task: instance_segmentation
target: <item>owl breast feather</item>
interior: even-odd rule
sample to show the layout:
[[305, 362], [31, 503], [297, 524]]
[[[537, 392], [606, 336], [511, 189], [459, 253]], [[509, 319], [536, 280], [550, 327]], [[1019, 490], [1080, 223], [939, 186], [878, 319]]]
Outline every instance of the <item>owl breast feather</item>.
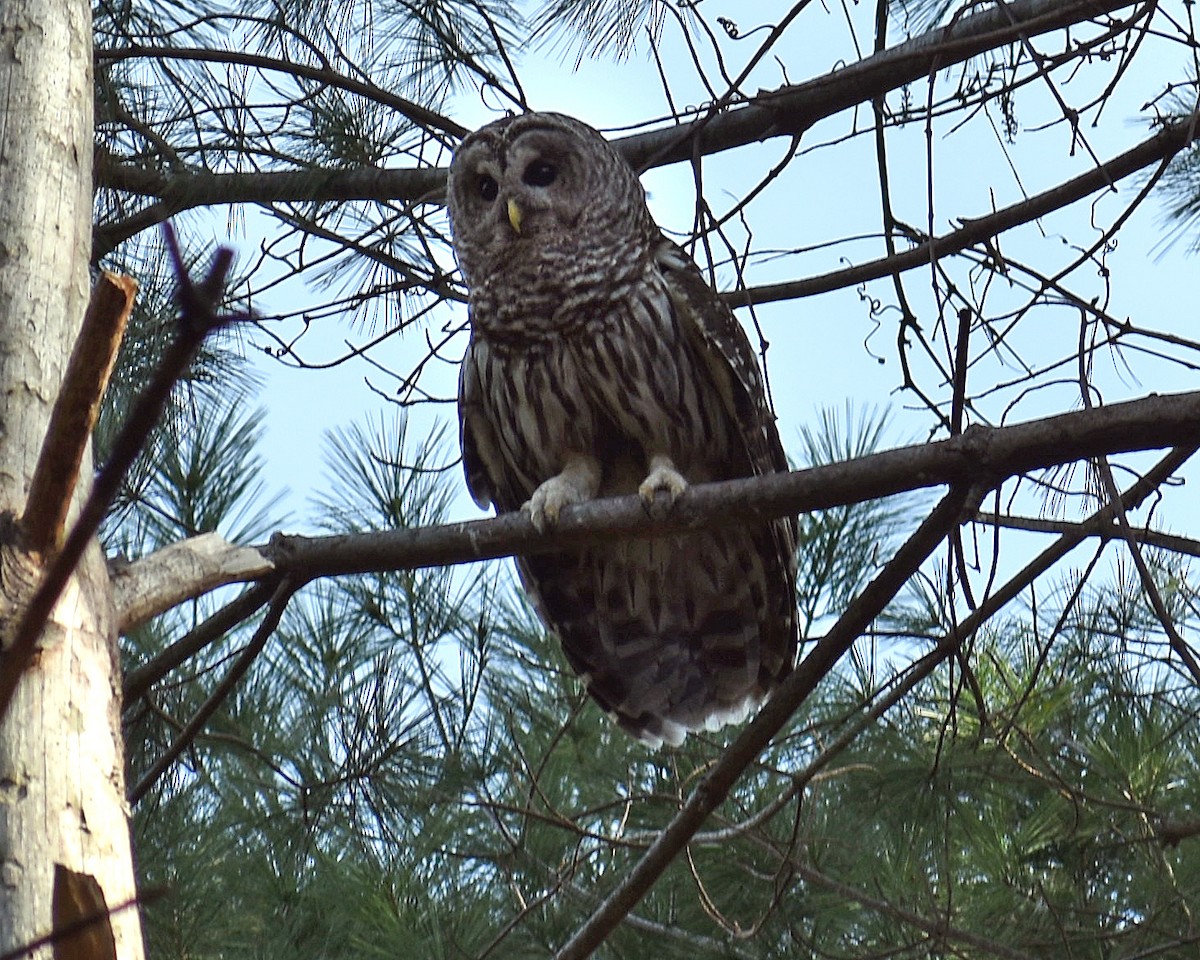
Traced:
[[496, 336], [488, 329], [476, 329], [470, 359], [477, 372], [479, 396], [509, 475], [521, 481], [499, 507], [515, 510], [540, 483], [558, 473], [570, 453], [595, 453], [605, 470], [602, 492], [608, 495], [633, 492], [645, 474], [647, 460], [653, 454], [669, 455], [690, 483], [722, 478], [713, 465], [730, 459], [732, 423], [711, 383], [711, 373], [672, 312], [671, 300], [660, 277], [599, 310], [594, 302], [580, 304], [578, 313], [552, 336]]

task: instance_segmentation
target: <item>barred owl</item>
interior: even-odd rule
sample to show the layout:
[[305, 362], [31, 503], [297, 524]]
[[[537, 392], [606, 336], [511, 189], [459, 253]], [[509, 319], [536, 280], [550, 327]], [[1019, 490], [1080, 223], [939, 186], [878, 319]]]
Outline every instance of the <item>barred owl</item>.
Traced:
[[[618, 153], [593, 129], [564, 115], [531, 113], [492, 122], [463, 139], [451, 165], [448, 192], [454, 248], [469, 290], [471, 337], [460, 372], [459, 409], [463, 463], [469, 489], [478, 504], [502, 512], [525, 508], [539, 530], [553, 526], [562, 507], [599, 497], [636, 493], [660, 510], [693, 483], [753, 476], [788, 469], [752, 349], [741, 327], [684, 251], [660, 232], [649, 214], [639, 179]], [[740, 721], [792, 670], [797, 648], [795, 584], [796, 521], [791, 518], [518, 557], [520, 576], [533, 604], [594, 699], [626, 730], [652, 745], [681, 743], [687, 732]]]

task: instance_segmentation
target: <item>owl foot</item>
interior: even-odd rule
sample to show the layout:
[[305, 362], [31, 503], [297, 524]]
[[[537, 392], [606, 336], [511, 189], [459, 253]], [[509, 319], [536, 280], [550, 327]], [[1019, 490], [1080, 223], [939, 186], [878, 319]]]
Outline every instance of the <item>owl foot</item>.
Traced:
[[545, 533], [557, 524], [560, 512], [564, 507], [594, 498], [598, 490], [601, 473], [599, 462], [593, 457], [582, 454], [574, 454], [567, 457], [563, 470], [557, 475], [541, 483], [521, 509], [529, 514], [531, 522], [540, 533]]
[[652, 518], [660, 519], [668, 514], [677, 499], [688, 487], [688, 482], [676, 469], [670, 458], [664, 455], [654, 455], [649, 460], [650, 472], [639, 486], [638, 492]]

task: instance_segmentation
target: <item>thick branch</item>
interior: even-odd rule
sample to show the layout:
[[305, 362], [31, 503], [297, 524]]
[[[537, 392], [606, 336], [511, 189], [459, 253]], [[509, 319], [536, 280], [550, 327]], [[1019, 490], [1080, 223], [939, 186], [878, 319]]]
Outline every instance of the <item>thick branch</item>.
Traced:
[[[1194, 444], [1200, 434], [1200, 392], [1146, 398], [1000, 428], [972, 426], [963, 435], [944, 441], [905, 447], [825, 466], [755, 478], [691, 486], [664, 518], [651, 519], [638, 496], [611, 498], [565, 508], [555, 531], [541, 535], [522, 513], [437, 526], [312, 538], [277, 534], [267, 547], [245, 549], [261, 554], [276, 574], [301, 582], [321, 577], [456, 564], [510, 555], [550, 551], [603, 540], [651, 536], [842, 506], [934, 486], [956, 483], [995, 485], [1010, 477], [1095, 456]], [[257, 563], [251, 553], [234, 550], [227, 554], [216, 553], [192, 574], [180, 569], [170, 589], [177, 602], [198, 596], [215, 586], [248, 579]], [[1100, 533], [1099, 528], [1079, 528], [1079, 537]], [[133, 616], [133, 602], [122, 603], [123, 616]], [[158, 613], [162, 608], [162, 596], [151, 604]]]
[[149, 619], [183, 601], [220, 586], [262, 578], [273, 569], [273, 565], [257, 550], [232, 544], [216, 533], [207, 533], [174, 544], [113, 571], [112, 580], [120, 632], [125, 633]]
[[[930, 652], [905, 669], [900, 680], [863, 715], [829, 742], [807, 766], [792, 775], [789, 787], [749, 819], [733, 826], [697, 835], [692, 842], [719, 844], [761, 825], [774, 816], [819, 773], [869, 726], [907, 696], [969, 637], [1037, 580], [1052, 569], [1090, 535], [1090, 531], [1111, 525], [1117, 507], [1109, 502], [1081, 523], [1067, 525], [1056, 541], [1044, 550], [1001, 586], [985, 595], [977, 608], [940, 638]], [[1194, 446], [1173, 449], [1121, 494], [1120, 504], [1126, 510], [1137, 509], [1180, 469], [1195, 452]], [[625, 832], [621, 838], [632, 841], [636, 837]], [[978, 511], [972, 519], [979, 522]]]
[[127, 219], [115, 223], [98, 225], [94, 234], [92, 260], [99, 260], [126, 239], [183, 211], [202, 206], [225, 203], [260, 203], [351, 200], [383, 200], [387, 199], [440, 201], [444, 193], [446, 170], [441, 168], [328, 170], [314, 169], [277, 172], [220, 174], [207, 172], [161, 174], [126, 165], [101, 164], [97, 166], [98, 186], [157, 197], [157, 202]]
[[800, 513], [874, 499], [931, 486], [956, 483], [995, 485], [1008, 477], [1095, 456], [1191, 444], [1200, 436], [1200, 392], [1150, 397], [1001, 428], [973, 426], [958, 437], [934, 443], [904, 447], [845, 462], [758, 478], [692, 486], [676, 503], [668, 517], [651, 520], [637, 496], [601, 500], [564, 509], [555, 532], [539, 535], [525, 515], [515, 512], [497, 518], [432, 527], [324, 537], [277, 536], [266, 551], [280, 572], [305, 580], [317, 577], [460, 563], [518, 553], [544, 552], [595, 541], [652, 535]]
[[[588, 957], [633, 907], [640, 901], [726, 795], [743, 771], [758, 755], [818, 683], [826, 675], [952, 527], [967, 499], [965, 487], [956, 487], [950, 493], [870, 585], [853, 602], [834, 627], [803, 660], [753, 721], [727, 750], [635, 867], [557, 956], [559, 960]], [[935, 651], [922, 660], [925, 675], [1038, 575], [1035, 571], [1048, 569], [1085, 537], [1082, 533], [1069, 532], [988, 600], [983, 606], [939, 642]], [[1191, 445], [1173, 450], [1143, 478], [1120, 496], [1120, 502], [1107, 504], [1090, 519], [1094, 524], [1109, 521], [1124, 505], [1134, 507], [1176, 471], [1196, 450]]]
[[[618, 140], [615, 146], [639, 169], [680, 162], [781, 136], [796, 137], [818, 121], [985, 52], [1026, 37], [1067, 27], [1133, 4], [1128, 0], [1014, 0], [962, 19], [807, 82], [760, 94], [726, 113]], [[257, 203], [287, 200], [397, 200], [442, 202], [446, 168], [215, 174], [209, 173], [175, 173], [164, 175], [117, 164], [103, 164], [97, 170], [97, 186], [157, 197], [160, 203], [136, 224], [140, 230], [182, 210], [215, 203]], [[94, 257], [102, 256], [130, 234], [122, 222], [97, 228]]]

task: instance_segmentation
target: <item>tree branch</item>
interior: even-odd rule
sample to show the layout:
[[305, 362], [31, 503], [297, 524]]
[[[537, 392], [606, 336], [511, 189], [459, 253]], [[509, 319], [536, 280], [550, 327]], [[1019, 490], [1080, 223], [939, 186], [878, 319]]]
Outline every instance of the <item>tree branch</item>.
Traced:
[[[1062, 534], [1070, 532], [1107, 541], [1126, 538], [1121, 529], [1111, 518], [1095, 521], [1078, 522], [1012, 515], [999, 515], [981, 510], [972, 518], [974, 522], [1011, 529], [1033, 532]], [[1200, 558], [1200, 540], [1180, 536], [1149, 528], [1134, 528], [1133, 534], [1138, 543], [1172, 552]]]
[[131, 805], [136, 804], [191, 742], [228, 696], [255, 660], [278, 625], [288, 602], [295, 591], [295, 587], [285, 579], [275, 587], [268, 612], [237, 660], [189, 722], [130, 792], [128, 798]]
[[932, 946], [936, 947], [947, 941], [962, 943], [983, 953], [1008, 960], [1033, 960], [1033, 956], [980, 936], [967, 929], [952, 926], [947, 918], [932, 919], [885, 898], [872, 896], [848, 884], [843, 883], [815, 869], [795, 856], [787, 860], [791, 868], [808, 883], [830, 890], [845, 900], [920, 930], [927, 935]]
[[696, 154], [707, 155], [776, 137], [801, 135], [816, 122], [986, 52], [1021, 39], [1060, 29], [1135, 4], [1126, 0], [1012, 0], [960, 19], [806, 82], [763, 93], [724, 114], [622, 139], [616, 145], [637, 169], [692, 160]]
[[1116, 507], [1113, 517], [1121, 532], [1139, 576], [1146, 599], [1163, 629], [1171, 648], [1190, 674], [1194, 682], [1200, 687], [1200, 661], [1186, 640], [1178, 631], [1147, 562], [1144, 557], [1136, 535], [1120, 497], [1112, 470], [1107, 457], [1099, 457], [1096, 464], [1104, 489]]
[[82, 463], [134, 302], [138, 284], [130, 278], [103, 271], [97, 279], [58, 394], [32, 479], [21, 524], [25, 548], [44, 557], [57, 549], [61, 541], [77, 484]]
[[272, 571], [274, 566], [257, 550], [232, 544], [216, 533], [207, 533], [178, 542], [131, 563], [120, 565], [111, 573], [119, 632], [125, 633], [179, 603], [223, 585], [260, 579]]
[[312, 169], [271, 172], [217, 174], [209, 171], [161, 174], [122, 164], [98, 165], [98, 186], [156, 197], [158, 201], [125, 220], [95, 226], [92, 259], [97, 261], [126, 239], [181, 212], [201, 206], [230, 203], [260, 203], [353, 200], [401, 200], [443, 202], [446, 172], [444, 168], [383, 169], [368, 167], [352, 170]]
[[263, 553], [276, 564], [277, 571], [303, 581], [318, 577], [461, 563], [519, 553], [546, 552], [603, 540], [661, 535], [720, 524], [735, 524], [855, 503], [936, 485], [983, 483], [991, 487], [1012, 476], [1109, 453], [1122, 453], [1195, 443], [1200, 415], [1200, 392], [1156, 396], [999, 428], [972, 425], [960, 436], [937, 442], [903, 447], [840, 463], [756, 478], [695, 485], [681, 496], [666, 518], [651, 519], [637, 496], [612, 498], [564, 508], [556, 531], [539, 535], [525, 515], [515, 511], [493, 519], [455, 523], [432, 527], [319, 537], [277, 535]]
[[[556, 957], [560, 960], [588, 957], [646, 893], [686, 843], [692, 839], [708, 814], [721, 802], [745, 767], [749, 765], [819, 682], [896, 593], [955, 523], [967, 496], [961, 486], [948, 495], [873, 582], [851, 604], [843, 616], [770, 699], [758, 716], [725, 752], [633, 870]], [[1026, 588], [1041, 573], [1051, 568], [1086, 537], [1082, 532], [1067, 532], [942, 639], [903, 682], [909, 689], [958, 648], [962, 641]], [[1102, 507], [1087, 523], [1110, 522], [1121, 509], [1138, 505], [1181, 467], [1196, 452], [1194, 444], [1174, 448], [1115, 502]], [[894, 699], [890, 697], [869, 716], [879, 716]], [[815, 762], [804, 772], [809, 778], [819, 767]], [[833, 752], [825, 751], [818, 759], [827, 762]]]
[[1200, 112], [1189, 117], [1167, 123], [1153, 136], [1102, 165], [1042, 193], [986, 216], [964, 220], [964, 226], [943, 236], [930, 239], [904, 252], [810, 278], [731, 291], [721, 296], [732, 307], [805, 297], [843, 288], [920, 267], [992, 238], [1005, 231], [1065, 207], [1155, 163], [1166, 163], [1185, 147], [1200, 138]]
[[139, 698], [155, 683], [172, 670], [181, 665], [201, 650], [253, 615], [270, 601], [275, 589], [275, 583], [268, 579], [248, 589], [144, 664], [126, 674], [123, 690], [123, 702], [126, 707]]
[[[244, 580], [256, 564], [255, 553], [274, 566], [264, 582], [242, 598], [194, 631], [196, 637], [171, 648], [169, 657], [130, 674], [125, 696], [132, 700], [158, 678], [262, 606], [273, 577], [288, 576], [298, 585], [319, 577], [457, 564], [521, 553], [545, 552], [601, 541], [650, 536], [826, 509], [944, 484], [996, 485], [1010, 477], [1108, 453], [1122, 453], [1173, 446], [1188, 450], [1195, 443], [1200, 415], [1200, 392], [1152, 397], [1001, 428], [972, 426], [960, 436], [940, 442], [910, 446], [834, 464], [756, 478], [690, 486], [667, 517], [651, 519], [638, 496], [605, 499], [565, 508], [555, 531], [540, 534], [519, 511], [493, 518], [430, 527], [317, 537], [277, 534], [267, 546], [215, 553], [190, 574], [178, 571], [170, 590], [176, 602], [196, 597], [218, 585]], [[1100, 514], [1097, 518], [1061, 531], [1065, 542], [1075, 543], [1103, 531], [1112, 514]], [[145, 560], [147, 574], [163, 558], [154, 554]], [[132, 616], [133, 600], [121, 603], [126, 616]]]
[[242, 50], [153, 46], [145, 46], [135, 43], [119, 49], [97, 49], [93, 58], [99, 63], [117, 62], [132, 59], [167, 61], [171, 60], [213, 62], [251, 67], [265, 71], [283, 73], [292, 78], [302, 78], [364, 97], [391, 108], [425, 129], [461, 139], [468, 131], [464, 127], [428, 108], [376, 85], [347, 76], [326, 66], [319, 67]]
[[[955, 625], [953, 630], [939, 638], [930, 652], [908, 667], [887, 693], [867, 709], [867, 703], [862, 704], [865, 712], [831, 741], [801, 770], [792, 775], [792, 783], [767, 806], [742, 823], [696, 836], [692, 842], [720, 844], [761, 825], [780, 811], [869, 726], [907, 696], [969, 637], [1094, 533], [1112, 524], [1117, 505], [1108, 503], [1081, 523], [1064, 525], [1059, 538], [1002, 585], [984, 596], [976, 609]], [[1196, 447], [1186, 446], [1173, 449], [1121, 494], [1120, 503], [1128, 510], [1136, 509], [1178, 471], [1195, 452]]]

